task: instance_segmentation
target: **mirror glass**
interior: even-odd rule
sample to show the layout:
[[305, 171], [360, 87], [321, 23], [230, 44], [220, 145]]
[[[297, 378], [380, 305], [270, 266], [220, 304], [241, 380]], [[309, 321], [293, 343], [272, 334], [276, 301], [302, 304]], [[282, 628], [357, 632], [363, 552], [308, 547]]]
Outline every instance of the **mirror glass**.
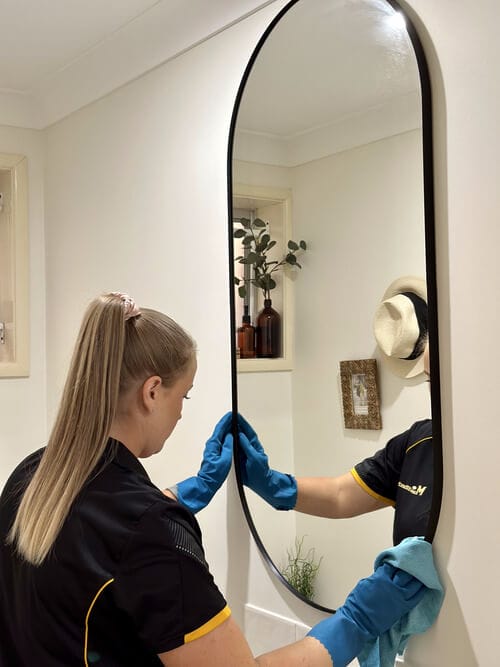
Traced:
[[[348, 472], [356, 464], [385, 446], [390, 438], [431, 415], [431, 397], [424, 373], [410, 379], [394, 375], [384, 362], [373, 335], [373, 316], [389, 285], [400, 276], [420, 276], [432, 290], [434, 272], [426, 242], [434, 238], [424, 180], [425, 145], [422, 128], [422, 95], [419, 68], [405, 18], [394, 4], [381, 0], [301, 0], [290, 4], [259, 43], [243, 79], [233, 118], [229, 160], [231, 211], [230, 236], [256, 218], [264, 223], [263, 231], [276, 241], [274, 261], [286, 256], [288, 240], [305, 241], [306, 247], [295, 252], [300, 269], [289, 264], [275, 271], [276, 286], [268, 295], [280, 317], [280, 348], [274, 357], [243, 358], [241, 346], [237, 351], [236, 375], [237, 407], [256, 429], [272, 468], [298, 476], [337, 476]], [[332, 610], [340, 605], [359, 578], [371, 573], [376, 555], [392, 545], [393, 508], [389, 507], [355, 518], [335, 520], [273, 509], [246, 487], [242, 495], [250, 523], [272, 568], [281, 572], [295, 554], [297, 544], [319, 564], [312, 605]], [[340, 361], [376, 359], [376, 390], [382, 428], [345, 428], [340, 371]], [[245, 299], [235, 287], [234, 306], [235, 327], [241, 327], [245, 304], [251, 325], [256, 325], [265, 291], [248, 283]], [[245, 257], [241, 234], [233, 240], [235, 257]], [[241, 287], [246, 276], [238, 260], [233, 265]], [[431, 351], [438, 346], [431, 316], [430, 329]]]

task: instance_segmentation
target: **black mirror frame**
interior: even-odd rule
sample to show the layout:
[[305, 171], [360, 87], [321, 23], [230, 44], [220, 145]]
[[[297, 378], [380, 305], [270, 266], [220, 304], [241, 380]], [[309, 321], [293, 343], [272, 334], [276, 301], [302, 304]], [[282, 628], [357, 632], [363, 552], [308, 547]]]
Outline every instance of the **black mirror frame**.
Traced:
[[[422, 139], [426, 275], [428, 303], [429, 342], [431, 374], [431, 408], [433, 439], [433, 495], [427, 531], [425, 539], [432, 544], [439, 519], [442, 498], [443, 476], [441, 405], [438, 332], [435, 228], [433, 135], [431, 81], [425, 53], [416, 29], [408, 15], [396, 0], [386, 0], [393, 8], [404, 16], [409, 37], [415, 52], [420, 78], [422, 105]], [[237, 364], [234, 343], [236, 339], [235, 302], [233, 279], [234, 254], [233, 247], [232, 203], [233, 197], [233, 173], [232, 168], [235, 128], [242, 97], [254, 63], [267, 39], [281, 19], [299, 0], [291, 0], [273, 19], [261, 37], [248, 62], [238, 89], [231, 119], [228, 146], [227, 175], [228, 205], [229, 276], [230, 304], [232, 401], [235, 469], [240, 500], [251, 533], [261, 554], [270, 570], [291, 593], [312, 607], [330, 613], [335, 611], [306, 598], [288, 583], [271, 558], [260, 538], [249, 509], [242, 482], [239, 463], [240, 451], [237, 426], [238, 403], [237, 398]]]

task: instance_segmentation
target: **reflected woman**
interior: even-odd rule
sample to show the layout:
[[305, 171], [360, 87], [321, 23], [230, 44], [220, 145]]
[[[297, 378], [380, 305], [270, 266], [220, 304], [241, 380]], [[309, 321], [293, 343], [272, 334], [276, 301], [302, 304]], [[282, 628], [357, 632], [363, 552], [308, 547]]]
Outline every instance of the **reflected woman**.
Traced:
[[[407, 537], [425, 536], [432, 502], [433, 474], [432, 421], [427, 419], [416, 422], [405, 431], [389, 440], [383, 449], [354, 466], [351, 471], [336, 477], [294, 477], [269, 468], [267, 456], [253, 428], [243, 417], [239, 416], [241, 456], [240, 465], [243, 483], [254, 491], [275, 508], [284, 510], [291, 509], [311, 515], [335, 519], [353, 517], [390, 506], [394, 508], [393, 544], [397, 545]], [[425, 283], [419, 278], [403, 277], [391, 284], [376, 312], [374, 327], [378, 345], [394, 370], [406, 377], [424, 372], [430, 378], [426, 296]]]

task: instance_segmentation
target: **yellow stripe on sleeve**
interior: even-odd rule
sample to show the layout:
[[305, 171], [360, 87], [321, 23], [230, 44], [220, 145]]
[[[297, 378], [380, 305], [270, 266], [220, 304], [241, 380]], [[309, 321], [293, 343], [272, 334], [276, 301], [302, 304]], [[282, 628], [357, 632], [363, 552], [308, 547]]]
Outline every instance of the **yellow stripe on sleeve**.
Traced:
[[370, 488], [362, 479], [353, 467], [350, 471], [355, 480], [361, 487], [365, 491], [374, 498], [394, 507], [396, 502], [377, 493]]
[[231, 614], [230, 608], [226, 605], [221, 611], [208, 621], [204, 624], [195, 630], [189, 633], [184, 636], [184, 643], [188, 643], [201, 637], [207, 634], [223, 623]]
[[406, 454], [413, 448], [422, 443], [426, 441], [432, 440], [432, 436], [427, 436], [417, 441], [408, 447], [405, 452]]

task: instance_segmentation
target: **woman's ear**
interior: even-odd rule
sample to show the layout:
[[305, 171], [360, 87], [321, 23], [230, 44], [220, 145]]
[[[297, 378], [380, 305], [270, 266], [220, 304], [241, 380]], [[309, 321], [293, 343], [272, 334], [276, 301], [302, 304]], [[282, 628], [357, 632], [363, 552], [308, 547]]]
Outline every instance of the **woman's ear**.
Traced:
[[149, 413], [153, 412], [158, 400], [160, 388], [162, 387], [162, 379], [158, 376], [151, 376], [145, 380], [142, 386], [142, 401], [144, 406]]

